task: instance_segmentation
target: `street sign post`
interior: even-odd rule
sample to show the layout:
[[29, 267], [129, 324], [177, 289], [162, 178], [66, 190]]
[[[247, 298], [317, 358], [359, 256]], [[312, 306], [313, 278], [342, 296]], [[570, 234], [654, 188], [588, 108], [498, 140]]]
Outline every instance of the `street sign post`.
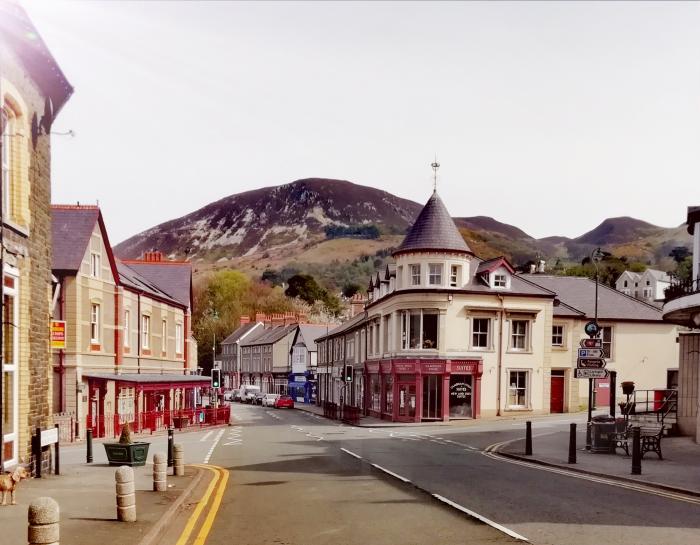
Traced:
[[591, 369], [603, 369], [606, 365], [605, 359], [596, 358], [598, 359], [577, 359], [577, 368], [582, 369], [582, 368]]
[[602, 349], [602, 338], [589, 338], [587, 339], [580, 339], [580, 348], [597, 348]]
[[574, 370], [574, 374], [575, 378], [588, 379], [603, 379], [608, 377], [608, 371], [604, 369], [586, 368], [578, 368]]
[[578, 348], [578, 359], [600, 359], [604, 357], [604, 352], [602, 349], [596, 348], [591, 349], [587, 348]]

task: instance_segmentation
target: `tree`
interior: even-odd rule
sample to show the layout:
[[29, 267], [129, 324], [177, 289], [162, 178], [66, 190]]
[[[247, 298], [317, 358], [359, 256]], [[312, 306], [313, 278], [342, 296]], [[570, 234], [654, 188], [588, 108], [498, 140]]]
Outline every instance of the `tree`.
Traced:
[[314, 277], [308, 274], [297, 274], [288, 279], [288, 287], [285, 291], [285, 295], [292, 298], [297, 297], [309, 304], [313, 305], [315, 301], [323, 300], [326, 294], [325, 290], [319, 286]]
[[347, 283], [343, 286], [342, 291], [343, 296], [347, 298], [351, 298], [362, 289], [358, 284], [350, 282], [352, 283]]
[[690, 255], [690, 251], [687, 247], [683, 246], [675, 246], [669, 254], [669, 257], [672, 257], [675, 262], [679, 265]]

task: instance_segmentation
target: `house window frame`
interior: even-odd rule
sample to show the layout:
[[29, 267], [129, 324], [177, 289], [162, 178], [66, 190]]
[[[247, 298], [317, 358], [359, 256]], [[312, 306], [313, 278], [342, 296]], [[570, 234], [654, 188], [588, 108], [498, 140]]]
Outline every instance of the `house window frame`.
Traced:
[[167, 353], [167, 319], [162, 319], [161, 336], [161, 352], [164, 357]]
[[[554, 323], [552, 326], [552, 330], [551, 341], [552, 347], [562, 349], [560, 348], [564, 348], [566, 339], [566, 327], [564, 324]], [[555, 333], [555, 328], [561, 328], [561, 333]], [[560, 342], [555, 342], [555, 337], [559, 337], [561, 338]]]
[[[509, 338], [508, 351], [515, 353], [527, 353], [531, 352], [531, 325], [532, 319], [517, 317], [509, 319]], [[525, 324], [525, 331], [523, 334], [515, 332], [515, 323], [521, 323]], [[515, 337], [523, 337], [524, 341], [524, 346], [521, 348], [515, 346]]]
[[[470, 321], [471, 326], [470, 337], [470, 348], [473, 350], [487, 351], [492, 349], [492, 318], [487, 316], [473, 316]], [[486, 333], [485, 331], [486, 341], [484, 346], [475, 343], [475, 335], [483, 336], [485, 334], [480, 328], [478, 332], [476, 328], [477, 321], [486, 323]]]
[[142, 314], [141, 321], [142, 328], [141, 329], [141, 338], [140, 342], [143, 350], [150, 350], [150, 316], [146, 314]]
[[504, 273], [493, 273], [493, 283], [492, 287], [497, 288], [507, 288], [508, 276]]
[[2, 134], [0, 134], [2, 141], [2, 154], [0, 158], [0, 179], [1, 183], [0, 187], [3, 193], [2, 212], [5, 219], [11, 216], [12, 209], [11, 202], [14, 163], [13, 156], [14, 146], [12, 140], [12, 133], [14, 127], [16, 116], [13, 110], [3, 99], [0, 109], [0, 125], [2, 125]]
[[[512, 369], [508, 369], [508, 376], [506, 398], [507, 402], [506, 406], [507, 410], [529, 410], [531, 406], [531, 369], [526, 369], [514, 368]], [[524, 404], [511, 404], [511, 392], [514, 391], [524, 390]], [[512, 375], [515, 373], [520, 374], [524, 374], [525, 382], [524, 386], [520, 386], [517, 380], [515, 387], [511, 386], [512, 382]], [[516, 401], [519, 396], [516, 395]]]
[[[176, 322], [175, 327], [175, 341], [176, 355], [183, 355], [183, 324], [180, 322]], [[229, 347], [232, 348], [234, 347]]]
[[123, 346], [125, 348], [130, 348], [130, 310], [125, 308], [124, 315], [124, 323]]
[[421, 264], [409, 264], [409, 272], [411, 280], [410, 286], [421, 286], [421, 279], [422, 269]]
[[[615, 354], [614, 347], [615, 335], [614, 326], [610, 325], [601, 325], [600, 333], [600, 337], [605, 360], [614, 361]], [[609, 340], [605, 340], [607, 330], [610, 334]]]
[[[443, 276], [444, 268], [444, 263], [428, 263], [428, 286], [442, 286], [443, 284], [442, 280]], [[434, 272], [434, 267], [435, 269], [438, 272]]]
[[[11, 409], [12, 415], [12, 429], [8, 434], [8, 428], [3, 424], [3, 437], [0, 443], [0, 449], [6, 444], [12, 443], [12, 455], [3, 461], [4, 465], [3, 470], [12, 467], [18, 463], [19, 449], [19, 343], [19, 333], [20, 329], [18, 325], [20, 296], [20, 279], [19, 270], [13, 267], [5, 265], [3, 273], [2, 292], [4, 310], [9, 307], [4, 300], [5, 296], [12, 299], [11, 324], [0, 324], [1, 328], [7, 326], [8, 329], [4, 331], [5, 337], [9, 337], [8, 330], [10, 330], [12, 338], [11, 355], [11, 361], [4, 361], [5, 355], [5, 347], [0, 355], [3, 359], [3, 366], [1, 380], [6, 380], [4, 375], [8, 375], [8, 379], [12, 385], [12, 405]], [[3, 402], [3, 410], [6, 410], [6, 406]], [[4, 418], [4, 414], [0, 414], [0, 418]], [[5, 316], [3, 316], [3, 322], [5, 322]], [[2, 395], [8, 395], [5, 391]], [[8, 383], [4, 381], [3, 386]]]
[[91, 251], [90, 256], [90, 276], [94, 278], [101, 278], [101, 253], [99, 252]]
[[100, 303], [96, 302], [91, 302], [90, 325], [90, 341], [92, 346], [99, 346], [101, 342], [101, 307]]
[[[440, 314], [438, 310], [432, 309], [410, 309], [401, 311], [401, 349], [409, 351], [423, 351], [427, 350], [434, 351], [439, 351], [440, 341], [439, 335], [440, 323]], [[424, 338], [424, 315], [436, 316], [436, 333], [435, 346], [429, 347], [423, 346], [426, 341]], [[410, 347], [410, 342], [411, 320], [414, 312], [419, 312], [420, 320], [418, 329], [420, 333], [420, 337], [418, 347]]]

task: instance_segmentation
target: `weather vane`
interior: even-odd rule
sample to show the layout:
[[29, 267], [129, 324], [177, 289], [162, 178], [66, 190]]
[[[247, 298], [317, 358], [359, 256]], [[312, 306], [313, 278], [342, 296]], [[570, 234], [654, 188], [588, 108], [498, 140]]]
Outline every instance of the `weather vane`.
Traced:
[[435, 160], [431, 165], [432, 168], [434, 172], [434, 191], [436, 191], [437, 187], [437, 172], [440, 166], [441, 165], [437, 162], [437, 158], [435, 155]]

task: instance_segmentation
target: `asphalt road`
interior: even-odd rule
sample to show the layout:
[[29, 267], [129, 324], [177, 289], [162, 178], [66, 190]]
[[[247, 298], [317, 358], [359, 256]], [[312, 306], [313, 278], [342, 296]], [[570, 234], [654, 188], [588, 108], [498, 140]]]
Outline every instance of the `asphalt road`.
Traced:
[[[537, 469], [492, 458], [483, 450], [490, 444], [522, 436], [522, 425], [505, 422], [480, 424], [464, 428], [456, 427], [362, 428], [340, 425], [301, 411], [281, 411], [235, 404], [236, 425], [203, 440], [210, 463], [230, 469], [230, 480], [207, 544], [285, 544], [506, 543], [514, 541], [503, 532], [475, 521], [457, 509], [470, 511], [536, 544], [626, 544], [633, 545], [700, 544], [700, 504]], [[539, 425], [538, 429], [568, 425], [568, 419]], [[453, 503], [455, 508], [439, 503], [433, 494]]]

